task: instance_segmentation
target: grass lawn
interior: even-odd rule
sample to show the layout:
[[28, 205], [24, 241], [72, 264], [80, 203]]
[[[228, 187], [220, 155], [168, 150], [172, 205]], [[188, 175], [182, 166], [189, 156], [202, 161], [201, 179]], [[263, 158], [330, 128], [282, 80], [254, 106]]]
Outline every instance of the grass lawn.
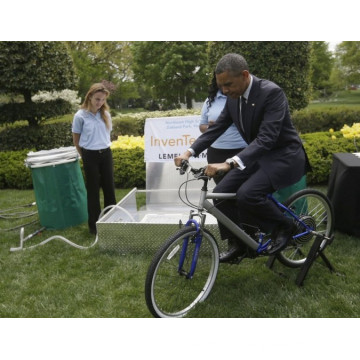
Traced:
[[315, 101], [309, 104], [308, 107], [310, 109], [326, 109], [330, 107], [360, 107], [360, 90], [344, 90], [342, 91], [337, 91], [327, 98]]
[[[44, 245], [30, 250], [10, 252], [10, 248], [19, 246], [19, 230], [4, 231], [21, 223], [29, 222], [31, 218], [18, 220], [8, 220], [0, 219], [0, 317], [13, 318], [141, 318], [150, 317], [144, 298], [144, 283], [146, 273], [152, 254], [132, 255], [121, 255], [99, 249], [98, 245], [86, 250], [77, 249], [59, 240], [54, 240]], [[330, 317], [355, 318], [360, 316], [359, 294], [360, 290], [360, 276], [358, 263], [360, 256], [360, 239], [337, 233], [334, 243], [327, 249], [326, 254], [338, 272], [330, 273], [319, 258], [310, 270], [303, 287], [297, 287], [295, 281], [299, 270], [286, 268], [276, 261], [273, 272], [266, 267], [266, 258], [245, 261], [238, 266], [225, 264], [221, 265], [213, 291], [207, 300], [190, 313], [190, 317], [209, 318], [288, 318], [326, 318]], [[88, 233], [87, 225], [83, 224], [69, 229], [52, 231], [47, 230], [26, 242], [25, 247], [38, 243], [54, 235], [60, 235], [79, 245], [90, 246], [95, 238]], [[0, 211], [35, 201], [33, 190], [0, 190]], [[26, 235], [40, 228], [38, 223], [26, 227]], [[117, 190], [117, 200], [126, 194], [129, 190]], [[33, 207], [23, 211], [34, 211]]]

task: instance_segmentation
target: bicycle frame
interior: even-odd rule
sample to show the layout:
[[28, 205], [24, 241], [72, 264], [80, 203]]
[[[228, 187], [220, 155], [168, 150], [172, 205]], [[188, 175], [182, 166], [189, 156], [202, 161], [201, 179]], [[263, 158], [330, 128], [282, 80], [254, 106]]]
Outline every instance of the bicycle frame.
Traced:
[[[194, 169], [185, 160], [179, 169], [182, 174], [192, 172], [193, 178], [189, 178], [179, 186], [179, 199], [191, 208], [190, 215], [184, 227], [172, 234], [154, 256], [147, 273], [145, 284], [145, 295], [146, 303], [151, 313], [156, 317], [183, 317], [199, 303], [204, 301], [209, 295], [214, 285], [219, 269], [219, 262], [223, 257], [219, 253], [219, 241], [209, 229], [208, 213], [214, 216], [216, 220], [236, 236], [243, 246], [239, 252], [234, 254], [229, 263], [238, 264], [245, 258], [253, 259], [259, 256], [270, 256], [266, 265], [271, 268], [276, 258], [282, 264], [291, 268], [301, 268], [297, 281], [297, 285], [301, 285], [310, 267], [318, 256], [322, 258], [332, 272], [333, 268], [323, 253], [324, 249], [333, 239], [334, 218], [331, 204], [324, 193], [315, 189], [304, 189], [292, 194], [282, 205], [277, 199], [277, 194], [271, 194], [267, 195], [266, 201], [270, 201], [278, 208], [282, 215], [294, 222], [294, 228], [293, 235], [285, 249], [275, 255], [270, 254], [276, 235], [254, 226], [242, 224], [231, 214], [227, 217], [218, 207], [218, 202], [227, 201], [236, 203], [236, 194], [208, 192], [209, 177], [205, 175], [206, 168]], [[188, 181], [202, 180], [202, 188], [195, 192], [196, 201], [188, 190]], [[256, 233], [251, 236], [246, 233], [249, 226], [249, 234]]]
[[[186, 224], [186, 226], [194, 225], [196, 228], [196, 236], [195, 240], [196, 245], [193, 253], [190, 272], [186, 274], [187, 278], [192, 278], [195, 272], [198, 257], [202, 239], [202, 235], [200, 229], [205, 225], [206, 215], [205, 211], [212, 215], [245, 244], [259, 255], [265, 253], [272, 239], [269, 239], [264, 245], [262, 241], [265, 234], [261, 234], [258, 242], [248, 235], [244, 230], [231, 220], [219, 210], [209, 200], [215, 199], [222, 200], [227, 200], [236, 199], [236, 193], [209, 193], [207, 188], [209, 177], [203, 176], [198, 178], [203, 180], [204, 184], [200, 191], [200, 200], [197, 206], [197, 213], [191, 210], [191, 215], [189, 220]], [[313, 229], [301, 220], [295, 213], [275, 199], [272, 194], [268, 194], [268, 198], [276, 204], [281, 209], [295, 220], [300, 226], [304, 228], [304, 231], [298, 234], [294, 235], [293, 239], [312, 233], [319, 236], [324, 236], [319, 234]], [[179, 263], [179, 273], [185, 273], [182, 268], [186, 253], [189, 239], [185, 239]], [[200, 223], [194, 219], [195, 215], [200, 217]], [[191, 171], [190, 167], [187, 172]]]
[[[228, 200], [236, 198], [236, 194], [230, 193], [226, 194], [220, 193], [210, 193], [205, 195], [204, 200], [200, 202], [201, 210], [199, 208], [199, 212], [204, 209], [211, 214], [226, 227], [232, 232], [248, 246], [252, 249], [259, 253], [264, 252], [267, 248], [267, 246], [260, 244], [251, 237], [242, 229], [219, 210], [207, 199], [217, 199]], [[272, 194], [268, 194], [268, 198], [276, 204], [280, 208], [289, 215], [305, 229], [305, 231], [301, 233], [297, 234], [293, 237], [295, 239], [310, 233], [314, 233], [313, 229], [305, 223], [293, 212], [288, 208], [275, 199]], [[267, 245], [271, 242], [268, 240]]]

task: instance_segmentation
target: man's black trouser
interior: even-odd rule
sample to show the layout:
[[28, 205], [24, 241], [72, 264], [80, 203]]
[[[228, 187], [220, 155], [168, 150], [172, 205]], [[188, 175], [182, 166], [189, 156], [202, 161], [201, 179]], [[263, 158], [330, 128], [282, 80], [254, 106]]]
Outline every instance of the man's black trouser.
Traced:
[[[227, 173], [217, 186], [213, 190], [214, 193], [236, 193], [236, 200], [225, 201], [219, 200], [213, 201], [217, 208], [238, 225], [246, 228], [259, 227], [262, 231], [267, 232], [271, 231], [278, 226], [287, 224], [287, 219], [279, 209], [267, 196], [275, 191], [266, 173], [259, 166], [254, 166], [250, 169], [240, 170], [236, 168]], [[219, 225], [222, 239], [230, 238], [234, 238], [233, 234], [220, 224]]]

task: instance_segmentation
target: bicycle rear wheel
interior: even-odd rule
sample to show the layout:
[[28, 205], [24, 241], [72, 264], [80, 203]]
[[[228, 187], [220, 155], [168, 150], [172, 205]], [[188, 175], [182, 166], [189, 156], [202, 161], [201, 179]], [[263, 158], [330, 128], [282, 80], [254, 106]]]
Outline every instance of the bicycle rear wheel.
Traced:
[[[293, 211], [302, 221], [316, 231], [330, 238], [333, 234], [334, 228], [334, 218], [332, 206], [326, 195], [317, 190], [309, 189], [304, 189], [290, 196], [283, 204]], [[316, 238], [317, 237], [311, 233], [304, 235], [290, 241], [289, 244], [282, 252], [277, 255], [278, 260], [286, 266], [295, 268], [303, 265]], [[324, 250], [329, 241], [325, 239], [320, 243], [320, 250]], [[298, 235], [304, 231], [304, 230], [299, 227]]]
[[[205, 300], [209, 294], [214, 284], [217, 275], [219, 262], [219, 253], [217, 244], [213, 236], [205, 229], [200, 230], [202, 235], [202, 240], [195, 272], [192, 278], [188, 278], [195, 246], [195, 241], [197, 233], [194, 227], [185, 227], [172, 236], [156, 254], [148, 270], [145, 285], [145, 295], [146, 303], [151, 313], [156, 317], [183, 317], [198, 303]], [[183, 266], [179, 272], [179, 263], [184, 241], [188, 241], [188, 246]]]

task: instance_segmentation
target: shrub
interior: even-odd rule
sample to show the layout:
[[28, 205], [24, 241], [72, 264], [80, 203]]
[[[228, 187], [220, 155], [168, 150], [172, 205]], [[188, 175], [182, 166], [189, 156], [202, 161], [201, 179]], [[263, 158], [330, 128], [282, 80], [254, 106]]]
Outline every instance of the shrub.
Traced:
[[[333, 154], [341, 152], [353, 152], [357, 151], [352, 139], [343, 137], [342, 132], [320, 132], [311, 134], [303, 134], [302, 137], [313, 171], [307, 174], [307, 180], [308, 184], [317, 184], [327, 182], [331, 169]], [[144, 161], [144, 150], [141, 146], [137, 146], [138, 139], [133, 139], [134, 148], [113, 148], [114, 168], [114, 178], [116, 187], [121, 188], [130, 188], [135, 187], [144, 188], [146, 180], [146, 167]], [[24, 161], [29, 150], [21, 150], [23, 151], [5, 152], [0, 153], [0, 188], [18, 188], [23, 189], [32, 187], [30, 170], [24, 167]]]
[[122, 117], [116, 116], [113, 119], [113, 129], [111, 134], [112, 140], [116, 140], [118, 136], [125, 135], [129, 135], [138, 136], [145, 131], [139, 129], [139, 125], [138, 124], [133, 118], [129, 117], [121, 116]]
[[124, 149], [131, 149], [139, 147], [143, 150], [145, 149], [145, 144], [144, 137], [142, 136], [130, 136], [126, 135], [124, 136], [118, 136], [117, 140], [112, 141], [111, 148], [112, 149], [119, 149], [117, 148]]
[[33, 119], [38, 124], [47, 119], [66, 114], [72, 111], [72, 107], [71, 103], [62, 99], [56, 99], [58, 100], [53, 100], [43, 103], [41, 102], [37, 103], [33, 102], [29, 103], [10, 103], [0, 106], [0, 123], [11, 123], [20, 120], [29, 119]]
[[326, 131], [331, 128], [339, 131], [345, 124], [351, 126], [353, 123], [360, 122], [360, 107], [355, 106], [353, 107], [340, 107], [335, 107], [312, 109], [306, 109], [293, 112], [292, 117], [293, 122], [300, 134]]
[[[140, 136], [144, 135], [145, 120], [148, 118], [167, 117], [175, 116], [198, 115], [200, 114], [200, 109], [176, 109], [178, 110], [161, 111], [143, 112], [131, 114], [120, 114], [113, 118], [114, 128], [113, 132], [115, 138], [119, 135], [125, 135], [125, 134], [137, 136], [140, 135]], [[123, 132], [127, 128], [125, 127], [131, 128], [131, 132], [127, 133]], [[116, 132], [119, 131], [119, 133]]]
[[66, 101], [71, 104], [71, 108], [72, 112], [76, 112], [79, 107], [81, 102], [81, 99], [82, 98], [78, 97], [78, 92], [74, 90], [66, 89], [59, 91], [50, 91], [52, 92], [45, 91], [40, 91], [32, 97], [32, 101], [36, 103], [43, 103], [59, 99]]
[[[356, 106], [348, 107], [337, 106], [339, 107], [335, 107], [312, 109], [306, 109], [292, 112], [292, 118], [293, 122], [298, 131], [302, 134], [315, 132], [328, 131], [328, 129], [332, 128], [336, 130], [340, 130], [344, 124], [351, 126], [353, 123], [360, 122], [360, 107]], [[120, 114], [114, 117], [113, 118], [113, 139], [116, 139], [118, 135], [133, 135], [135, 136], [144, 135], [145, 118], [180, 116], [200, 114], [200, 110], [195, 109], [191, 110], [179, 109], [180, 110], [163, 111], [143, 112], [131, 114]]]
[[356, 138], [360, 138], [360, 123], [355, 123], [350, 127], [347, 125], [343, 125], [345, 126], [341, 129], [340, 130], [344, 137], [353, 139]]
[[145, 188], [146, 174], [144, 158], [144, 150], [138, 147], [131, 149], [113, 149], [114, 167], [114, 176], [115, 186], [121, 188], [130, 188], [134, 187]]
[[[114, 179], [116, 187], [121, 188], [130, 188], [135, 187], [144, 188], [146, 178], [144, 158], [144, 150], [139, 147], [131, 149], [113, 149], [114, 169]], [[23, 189], [29, 189], [33, 188], [31, 170], [24, 165], [27, 155], [30, 150], [23, 150], [19, 151], [12, 151], [0, 152], [0, 189], [8, 188]], [[80, 161], [81, 170], [83, 171], [82, 161]]]
[[[20, 126], [12, 125], [4, 128], [0, 133], [0, 179], [0, 188], [32, 188], [30, 169], [25, 168], [24, 163], [29, 149], [38, 150], [47, 150], [63, 146], [72, 146], [71, 122], [68, 118], [67, 121], [42, 125], [36, 129], [26, 126]], [[340, 131], [328, 132], [329, 128], [342, 129], [345, 123], [351, 125], [355, 122], [360, 111], [355, 109], [343, 109], [339, 108], [320, 111], [316, 110], [298, 112], [296, 119], [303, 129], [301, 136], [313, 170], [307, 176], [307, 180], [310, 185], [327, 182], [330, 173], [333, 153], [342, 152], [357, 152], [353, 138], [345, 138]], [[134, 136], [123, 136], [112, 146], [114, 161], [115, 181], [116, 187], [123, 188], [137, 187], [141, 188], [145, 187], [146, 175], [143, 142], [138, 133]], [[115, 122], [124, 123], [124, 119], [138, 127], [143, 126], [146, 118], [166, 116], [180, 116], [199, 113], [199, 110], [177, 110], [166, 112], [144, 112], [135, 114], [119, 115], [114, 118]], [[318, 127], [327, 130], [322, 132], [306, 133], [309, 129]], [[117, 140], [118, 134], [113, 130], [114, 135], [113, 140]], [[324, 111], [330, 116], [323, 115]]]
[[73, 146], [71, 127], [71, 124], [67, 122], [57, 122], [59, 123], [45, 124], [38, 127], [31, 127], [24, 125], [19, 125], [21, 126], [14, 125], [3, 128], [0, 132], [0, 151], [20, 150], [32, 148], [36, 150], [48, 150], [65, 146]]
[[32, 189], [32, 182], [31, 171], [25, 166], [24, 162], [27, 156], [28, 150], [24, 150], [20, 151], [14, 151], [0, 152], [0, 189], [6, 188], [27, 189]]
[[304, 146], [308, 155], [310, 163], [312, 167], [312, 172], [307, 173], [307, 182], [310, 184], [327, 183], [330, 173], [334, 153], [349, 152], [355, 152], [356, 148], [353, 142], [353, 139], [344, 138], [340, 132], [336, 132], [332, 133], [328, 132], [318, 132], [320, 133], [303, 134], [301, 137], [304, 142]]

